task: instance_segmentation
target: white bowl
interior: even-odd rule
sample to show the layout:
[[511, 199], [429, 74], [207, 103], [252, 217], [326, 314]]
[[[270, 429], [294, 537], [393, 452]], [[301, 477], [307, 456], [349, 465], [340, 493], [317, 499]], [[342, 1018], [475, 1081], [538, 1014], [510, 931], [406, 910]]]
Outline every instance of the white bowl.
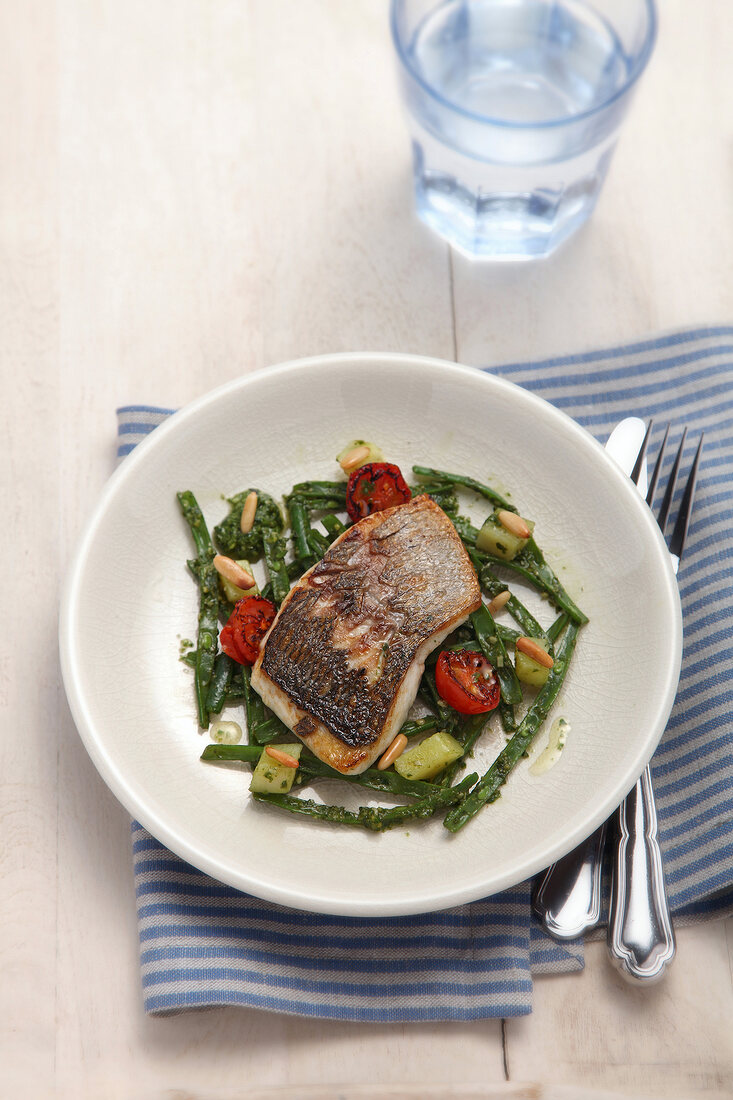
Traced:
[[[631, 787], [660, 738], [674, 700], [681, 655], [681, 616], [675, 579], [658, 526], [631, 483], [593, 438], [560, 411], [518, 387], [477, 370], [426, 358], [384, 354], [322, 356], [248, 375], [195, 401], [153, 432], [123, 463], [111, 479], [80, 544], [66, 587], [60, 628], [65, 689], [81, 736], [100, 774], [130, 813], [178, 855], [217, 879], [255, 895], [301, 909], [365, 916], [417, 913], [478, 899], [516, 883], [560, 857], [598, 826]], [[244, 766], [207, 765], [198, 760], [208, 738], [198, 732], [190, 672], [179, 662], [179, 640], [196, 634], [197, 592], [184, 563], [194, 552], [176, 501], [176, 490], [192, 489], [212, 526], [227, 511], [221, 497], [252, 484], [280, 496], [300, 479], [336, 477], [335, 454], [352, 438], [373, 439], [406, 473], [414, 462], [464, 472], [511, 492], [522, 513], [536, 520], [536, 538], [570, 592], [590, 616], [553, 715], [567, 718], [572, 728], [559, 764], [540, 777], [522, 760], [497, 800], [455, 836], [436, 819], [377, 835], [295, 817], [251, 801]], [[470, 767], [484, 771], [505, 741], [496, 717]], [[549, 605], [536, 603], [546, 624], [555, 616]], [[328, 783], [327, 797], [340, 794], [340, 785]], [[533, 755], [547, 743], [544, 728]]]

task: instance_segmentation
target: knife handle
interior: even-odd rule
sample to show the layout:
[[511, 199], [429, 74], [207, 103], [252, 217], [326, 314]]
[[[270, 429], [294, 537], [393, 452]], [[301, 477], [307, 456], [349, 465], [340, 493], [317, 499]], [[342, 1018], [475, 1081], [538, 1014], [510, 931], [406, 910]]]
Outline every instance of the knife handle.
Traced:
[[556, 939], [565, 940], [576, 938], [597, 925], [601, 915], [601, 884], [603, 855], [605, 845], [606, 827], [605, 823], [582, 843], [550, 867], [536, 880], [532, 900], [533, 907], [545, 930]]
[[652, 982], [661, 978], [676, 952], [675, 939], [665, 886], [661, 852], [657, 837], [657, 815], [650, 772], [648, 766], [617, 812], [618, 835], [612, 863], [611, 897], [608, 930], [608, 947], [612, 960], [624, 977], [632, 981]]

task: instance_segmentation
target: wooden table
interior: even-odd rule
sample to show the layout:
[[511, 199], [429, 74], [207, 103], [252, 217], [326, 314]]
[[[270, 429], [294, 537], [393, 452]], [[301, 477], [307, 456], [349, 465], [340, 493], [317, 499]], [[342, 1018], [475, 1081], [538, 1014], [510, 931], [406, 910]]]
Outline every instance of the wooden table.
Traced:
[[[316, 1097], [377, 1095], [448, 1096], [458, 1083], [477, 1096], [730, 1096], [733, 1091], [731, 922], [680, 930], [678, 959], [662, 985], [631, 991], [609, 969], [602, 945], [590, 945], [584, 974], [538, 981], [531, 1017], [474, 1024], [356, 1027], [228, 1009], [148, 1020], [141, 1009], [128, 816], [100, 781], [73, 729], [56, 665], [58, 588], [79, 532], [114, 464], [115, 405], [128, 402], [179, 404], [238, 374], [293, 357], [338, 350], [395, 350], [488, 364], [622, 341], [672, 326], [733, 320], [733, 29], [728, 0], [665, 0], [658, 49], [636, 100], [594, 220], [555, 259], [536, 266], [472, 266], [425, 231], [412, 214], [408, 145], [396, 93], [384, 0], [6, 0], [0, 7], [0, 344], [3, 368], [4, 642], [0, 664], [3, 934], [0, 943], [0, 1092], [3, 1097], [232, 1098], [311, 1084], [286, 1095]], [[540, 1092], [520, 1090], [517, 1081], [557, 1086]]]

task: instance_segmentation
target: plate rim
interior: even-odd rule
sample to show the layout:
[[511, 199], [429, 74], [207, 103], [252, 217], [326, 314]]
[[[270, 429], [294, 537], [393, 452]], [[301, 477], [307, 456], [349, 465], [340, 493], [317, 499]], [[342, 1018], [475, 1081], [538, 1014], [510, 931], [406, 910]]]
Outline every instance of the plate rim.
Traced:
[[153, 837], [195, 868], [223, 883], [267, 901], [295, 909], [340, 916], [377, 917], [413, 915], [445, 909], [493, 895], [523, 881], [565, 854], [602, 823], [624, 795], [613, 791], [600, 805], [592, 819], [592, 827], [553, 847], [540, 861], [527, 859], [515, 870], [493, 879], [488, 892], [469, 885], [444, 896], [437, 892], [398, 902], [318, 895], [275, 885], [230, 868], [179, 836], [159, 814], [140, 803], [118, 766], [102, 746], [86, 706], [78, 665], [78, 599], [86, 561], [99, 527], [120, 488], [151, 450], [164, 447], [169, 434], [180, 431], [187, 421], [226, 396], [269, 377], [363, 361], [404, 366], [414, 369], [436, 368], [505, 390], [552, 416], [564, 431], [593, 446], [630, 506], [657, 543], [666, 584], [665, 594], [671, 606], [673, 658], [668, 667], [664, 693], [657, 705], [654, 736], [634, 758], [624, 773], [623, 790], [630, 790], [652, 756], [663, 733], [676, 696], [682, 657], [682, 618], [678, 587], [664, 539], [652, 514], [630, 480], [591, 433], [556, 406], [523, 387], [487, 370], [434, 357], [399, 353], [362, 351], [330, 353], [295, 359], [241, 375], [203, 393], [174, 412], [134, 448], [112, 472], [80, 534], [63, 584], [59, 623], [60, 664], [65, 692], [77, 731], [98, 773], [120, 803]]

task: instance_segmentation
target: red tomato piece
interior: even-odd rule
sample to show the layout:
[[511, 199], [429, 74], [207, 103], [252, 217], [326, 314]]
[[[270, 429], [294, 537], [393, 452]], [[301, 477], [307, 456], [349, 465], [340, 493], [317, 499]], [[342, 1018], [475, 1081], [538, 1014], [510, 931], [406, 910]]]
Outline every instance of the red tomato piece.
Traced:
[[500, 685], [494, 669], [482, 654], [475, 651], [465, 650], [463, 651], [444, 651], [440, 653], [436, 666], [435, 677], [437, 690], [442, 699], [451, 707], [463, 714], [477, 714], [487, 712], [495, 708], [500, 700]]
[[272, 602], [259, 596], [249, 596], [238, 601], [227, 622], [220, 632], [219, 638], [222, 650], [240, 664], [251, 665], [257, 658], [262, 640], [272, 624], [276, 614], [276, 608]]
[[348, 481], [346, 493], [346, 508], [351, 519], [355, 522], [368, 515], [398, 505], [405, 503], [411, 499], [411, 492], [404, 479], [398, 466], [382, 462], [374, 462], [362, 465], [352, 472]]

